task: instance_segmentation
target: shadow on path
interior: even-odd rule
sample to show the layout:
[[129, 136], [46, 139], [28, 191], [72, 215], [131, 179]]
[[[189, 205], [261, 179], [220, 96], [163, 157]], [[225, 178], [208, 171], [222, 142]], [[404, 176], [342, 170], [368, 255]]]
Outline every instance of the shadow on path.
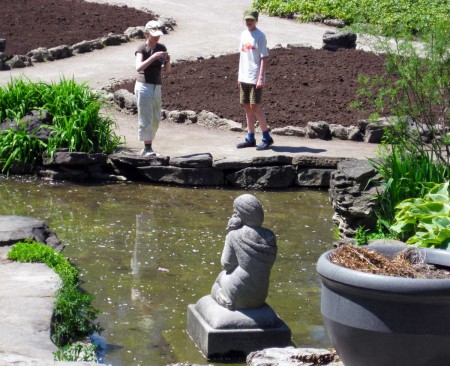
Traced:
[[281, 146], [274, 146], [273, 145], [272, 150], [279, 153], [317, 153], [317, 154], [328, 151], [325, 149], [317, 149], [305, 147]]

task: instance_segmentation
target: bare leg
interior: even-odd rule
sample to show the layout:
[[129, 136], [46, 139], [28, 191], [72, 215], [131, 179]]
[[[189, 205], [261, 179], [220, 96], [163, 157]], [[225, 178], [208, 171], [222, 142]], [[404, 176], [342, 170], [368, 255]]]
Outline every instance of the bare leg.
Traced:
[[260, 104], [252, 104], [250, 107], [252, 111], [252, 114], [259, 123], [261, 130], [264, 132], [268, 130], [267, 120], [266, 119], [264, 111], [261, 106]]
[[249, 133], [255, 133], [255, 127], [256, 117], [251, 104], [244, 104], [245, 114], [246, 112], [247, 131]]

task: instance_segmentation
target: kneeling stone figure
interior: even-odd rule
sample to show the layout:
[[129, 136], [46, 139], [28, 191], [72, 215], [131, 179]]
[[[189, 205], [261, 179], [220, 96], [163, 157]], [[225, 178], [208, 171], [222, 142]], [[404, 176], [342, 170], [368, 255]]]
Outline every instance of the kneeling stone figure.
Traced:
[[212, 288], [211, 296], [222, 306], [230, 310], [259, 308], [264, 305], [268, 293], [270, 273], [276, 258], [277, 251], [276, 236], [271, 230], [262, 227], [264, 219], [264, 212], [260, 203], [257, 198], [249, 194], [245, 194], [236, 198], [233, 205], [234, 213], [230, 219], [227, 227], [228, 233], [225, 240], [225, 244], [221, 259], [221, 263], [223, 270], [218, 276]]

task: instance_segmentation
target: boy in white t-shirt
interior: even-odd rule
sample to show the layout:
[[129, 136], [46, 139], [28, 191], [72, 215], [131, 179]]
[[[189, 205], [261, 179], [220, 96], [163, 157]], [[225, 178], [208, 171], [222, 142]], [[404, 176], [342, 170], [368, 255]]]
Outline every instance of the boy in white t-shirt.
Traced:
[[[238, 143], [237, 148], [255, 147], [255, 145], [257, 150], [267, 150], [274, 142], [270, 135], [264, 111], [261, 106], [262, 98], [262, 91], [265, 84], [265, 72], [267, 59], [269, 55], [266, 38], [264, 33], [256, 27], [259, 14], [257, 10], [253, 9], [249, 9], [244, 12], [244, 18], [247, 28], [241, 33], [240, 50], [240, 56], [238, 80], [240, 92], [240, 102], [245, 109], [248, 134], [244, 142]], [[263, 134], [262, 142], [256, 147], [255, 133], [255, 125], [257, 119]]]

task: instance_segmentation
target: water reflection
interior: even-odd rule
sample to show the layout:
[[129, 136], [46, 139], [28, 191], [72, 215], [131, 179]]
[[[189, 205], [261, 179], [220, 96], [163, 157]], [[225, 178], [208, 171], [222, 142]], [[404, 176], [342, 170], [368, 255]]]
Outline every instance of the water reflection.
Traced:
[[[136, 184], [123, 184], [88, 186], [58, 183], [54, 184], [31, 180], [6, 179], [0, 176], [0, 214], [12, 214], [30, 216], [46, 221], [66, 246], [64, 254], [80, 268], [84, 289], [95, 296], [95, 306], [102, 310], [99, 319], [105, 330], [100, 339], [104, 347], [104, 362], [114, 365], [147, 365], [162, 366], [172, 362], [186, 362], [207, 364], [186, 333], [186, 306], [209, 293], [215, 278], [220, 271], [220, 257], [225, 237], [225, 228], [232, 211], [232, 201], [243, 191], [231, 190], [174, 188]], [[267, 301], [291, 328], [294, 342], [299, 346], [329, 347], [329, 343], [323, 330], [319, 306], [319, 284], [315, 269], [316, 260], [332, 241], [332, 212], [326, 192], [306, 191], [286, 192], [253, 192], [261, 202], [265, 211], [265, 226], [276, 232], [279, 249], [277, 260], [272, 270], [271, 284]]]

